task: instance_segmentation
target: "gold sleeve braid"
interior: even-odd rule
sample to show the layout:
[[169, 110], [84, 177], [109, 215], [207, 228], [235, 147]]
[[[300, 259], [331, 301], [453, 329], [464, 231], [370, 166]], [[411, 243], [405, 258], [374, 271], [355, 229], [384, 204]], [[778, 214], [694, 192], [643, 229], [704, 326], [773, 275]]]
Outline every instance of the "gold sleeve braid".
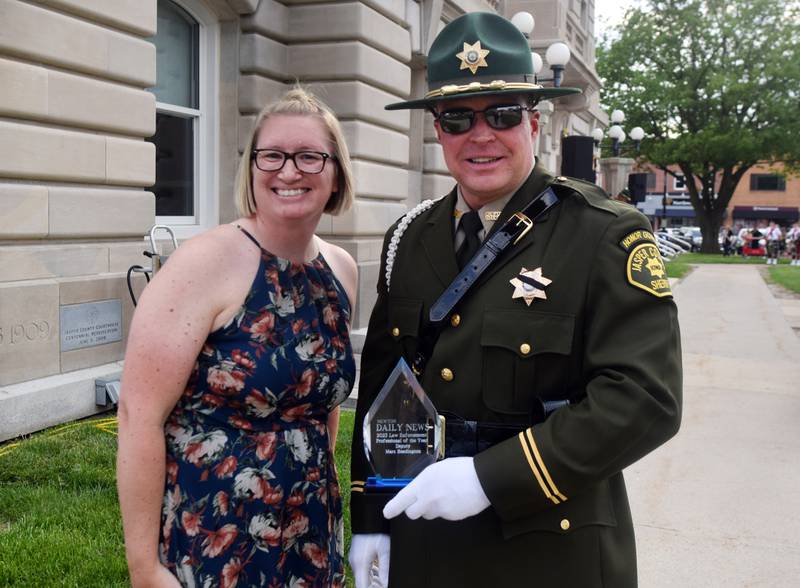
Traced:
[[533, 473], [539, 485], [546, 497], [555, 504], [559, 504], [567, 499], [558, 489], [554, 483], [543, 461], [533, 436], [532, 429], [528, 428], [524, 432], [520, 432], [518, 436], [522, 450]]

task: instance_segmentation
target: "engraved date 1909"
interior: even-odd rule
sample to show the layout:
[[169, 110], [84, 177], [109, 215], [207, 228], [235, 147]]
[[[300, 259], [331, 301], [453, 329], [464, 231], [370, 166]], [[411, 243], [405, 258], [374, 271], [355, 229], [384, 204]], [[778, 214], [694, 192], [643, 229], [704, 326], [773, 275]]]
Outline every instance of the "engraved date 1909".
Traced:
[[27, 342], [43, 341], [49, 339], [51, 334], [51, 327], [48, 321], [42, 320], [37, 321], [33, 320], [10, 325], [0, 325], [0, 345], [15, 345]]

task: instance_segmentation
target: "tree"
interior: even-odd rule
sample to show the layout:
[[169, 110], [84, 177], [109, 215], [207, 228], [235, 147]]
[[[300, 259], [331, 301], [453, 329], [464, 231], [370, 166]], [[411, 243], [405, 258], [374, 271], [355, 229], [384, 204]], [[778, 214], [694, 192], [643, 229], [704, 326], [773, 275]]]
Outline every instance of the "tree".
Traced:
[[794, 0], [647, 0], [643, 6], [629, 9], [622, 24], [598, 46], [597, 69], [604, 82], [603, 105], [626, 111], [626, 127], [642, 126], [647, 134], [641, 148], [641, 159], [667, 172], [668, 166], [678, 166], [686, 179], [690, 197], [703, 236], [703, 252], [718, 253], [717, 237], [726, 209], [736, 187], [746, 171], [757, 163], [783, 163], [786, 170], [797, 169], [800, 157], [800, 1]]

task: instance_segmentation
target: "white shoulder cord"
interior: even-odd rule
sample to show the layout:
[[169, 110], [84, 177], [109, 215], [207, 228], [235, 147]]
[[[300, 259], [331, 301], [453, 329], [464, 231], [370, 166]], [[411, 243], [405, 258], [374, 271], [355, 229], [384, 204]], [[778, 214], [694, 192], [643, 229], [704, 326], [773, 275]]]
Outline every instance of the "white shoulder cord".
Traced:
[[388, 247], [385, 273], [387, 292], [389, 291], [393, 266], [396, 253], [399, 242], [403, 234], [414, 219], [423, 212], [430, 208], [433, 204], [442, 198], [435, 199], [437, 200], [428, 199], [421, 202], [414, 208], [404, 215], [393, 233]]

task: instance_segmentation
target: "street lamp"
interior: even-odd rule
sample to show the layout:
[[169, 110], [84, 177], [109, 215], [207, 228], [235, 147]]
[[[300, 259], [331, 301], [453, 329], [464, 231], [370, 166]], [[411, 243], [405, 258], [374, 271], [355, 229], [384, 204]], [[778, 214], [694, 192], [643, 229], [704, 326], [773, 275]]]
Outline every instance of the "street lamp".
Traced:
[[[553, 72], [553, 76], [552, 80], [555, 87], [559, 87], [563, 76], [563, 72], [571, 56], [570, 51], [567, 45], [561, 42], [556, 42], [548, 47], [545, 58]], [[551, 80], [542, 80], [546, 82]]]
[[598, 148], [604, 137], [604, 133], [602, 128], [596, 127], [592, 132], [592, 136], [595, 146]]
[[640, 127], [637, 126], [630, 130], [630, 138], [633, 140], [636, 151], [639, 152], [641, 143], [645, 135], [644, 130]]
[[624, 141], [627, 135], [619, 124], [615, 124], [610, 127], [608, 131], [608, 135], [612, 140], [612, 150], [614, 157], [619, 157], [621, 148], [621, 145]]
[[[562, 80], [565, 67], [570, 60], [571, 54], [568, 46], [561, 42], [556, 42], [549, 46], [545, 54], [545, 58], [553, 74], [553, 78], [540, 78], [539, 73], [543, 66], [542, 58], [537, 53], [532, 51], [532, 60], [536, 83], [547, 82], [552, 82], [554, 87], [560, 87]], [[535, 20], [531, 14], [525, 11], [516, 13], [512, 16], [511, 21], [530, 42], [531, 34], [535, 25]]]

